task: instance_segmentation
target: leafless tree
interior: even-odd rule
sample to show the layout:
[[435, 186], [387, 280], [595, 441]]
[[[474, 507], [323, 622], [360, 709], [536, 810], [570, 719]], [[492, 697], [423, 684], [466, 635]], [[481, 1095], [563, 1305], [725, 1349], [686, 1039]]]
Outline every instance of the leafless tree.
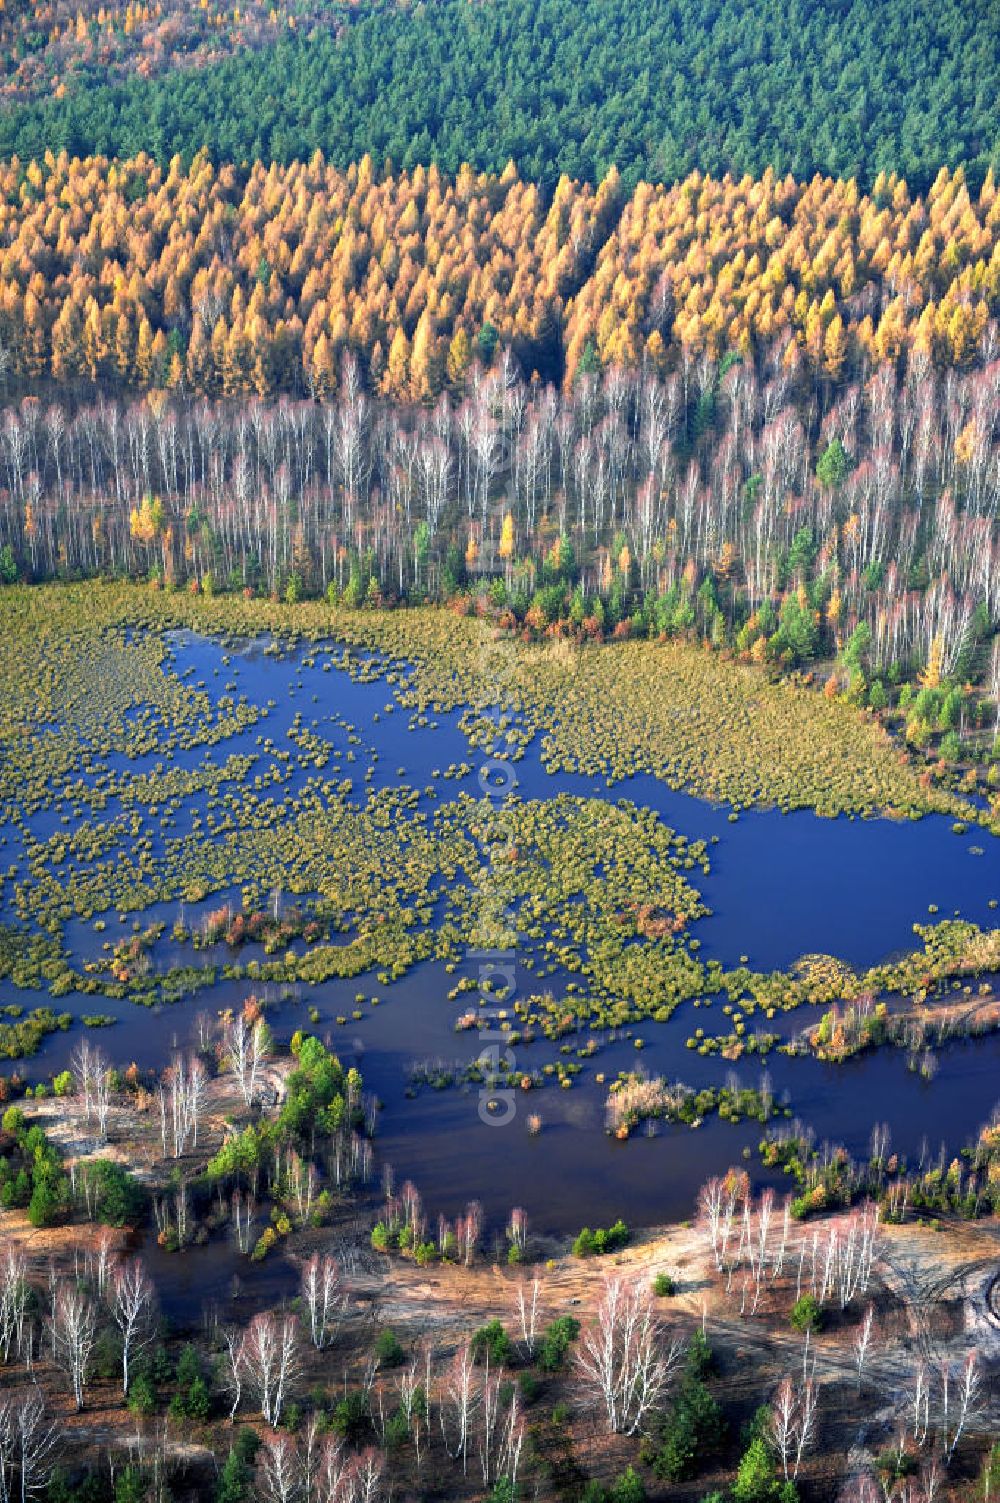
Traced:
[[174, 1233], [178, 1247], [184, 1247], [190, 1239], [192, 1210], [190, 1184], [183, 1179], [176, 1187], [171, 1195], [154, 1196], [153, 1203], [154, 1218], [159, 1234]]
[[22, 1394], [6, 1395], [0, 1400], [0, 1500], [4, 1503], [12, 1503], [19, 1498], [21, 1503], [40, 1496], [46, 1489], [52, 1472], [59, 1439], [59, 1429], [47, 1413], [44, 1399], [38, 1387]]
[[327, 1438], [320, 1451], [314, 1493], [315, 1503], [353, 1503], [355, 1492], [354, 1459], [346, 1455], [340, 1442], [332, 1438]]
[[60, 1431], [55, 1421], [49, 1419], [42, 1393], [36, 1388], [20, 1401], [16, 1409], [15, 1426], [20, 1476], [20, 1498], [22, 1503], [45, 1492], [53, 1469], [54, 1458], [58, 1448]]
[[314, 1346], [320, 1351], [333, 1341], [345, 1314], [348, 1302], [338, 1264], [332, 1256], [314, 1253], [302, 1269], [301, 1292], [309, 1317], [310, 1336]]
[[226, 1347], [227, 1363], [225, 1370], [225, 1382], [233, 1400], [229, 1416], [232, 1423], [241, 1402], [247, 1366], [244, 1350], [244, 1341], [243, 1332], [229, 1327], [223, 1333]]
[[885, 1496], [878, 1482], [869, 1470], [859, 1472], [848, 1479], [847, 1483], [840, 1493], [838, 1503], [886, 1503]]
[[398, 1379], [400, 1410], [405, 1417], [409, 1433], [413, 1441], [419, 1471], [421, 1463], [421, 1445], [425, 1435], [427, 1419], [427, 1395], [421, 1393], [420, 1374], [420, 1364], [415, 1356], [408, 1367], [402, 1371]]
[[296, 1444], [291, 1436], [285, 1432], [276, 1432], [264, 1439], [257, 1476], [259, 1494], [271, 1503], [293, 1503], [301, 1494], [301, 1473]]
[[794, 1457], [797, 1410], [797, 1400], [793, 1384], [786, 1376], [782, 1381], [772, 1402], [769, 1414], [767, 1436], [775, 1454], [781, 1463], [785, 1480], [789, 1475], [789, 1467]]
[[353, 1493], [357, 1503], [376, 1503], [380, 1496], [384, 1463], [381, 1453], [369, 1447], [358, 1459], [353, 1470]]
[[749, 1191], [749, 1183], [746, 1174], [731, 1171], [723, 1178], [715, 1177], [706, 1182], [699, 1195], [699, 1217], [719, 1272], [724, 1268], [736, 1220]]
[[456, 1219], [456, 1235], [462, 1260], [467, 1268], [473, 1262], [478, 1245], [482, 1227], [482, 1207], [476, 1200], [468, 1204], [465, 1215]]
[[781, 1231], [780, 1239], [773, 1256], [772, 1267], [772, 1279], [776, 1280], [781, 1277], [783, 1271], [790, 1227], [790, 1197], [786, 1196], [782, 1210]]
[[110, 1062], [104, 1052], [97, 1049], [93, 1091], [94, 1113], [101, 1143], [107, 1141], [113, 1077]]
[[196, 1044], [196, 1048], [199, 1053], [207, 1053], [212, 1050], [217, 1031], [217, 1023], [214, 1017], [205, 1011], [199, 1011], [195, 1018], [194, 1024]]
[[[84, 1257], [84, 1267], [87, 1278], [93, 1286], [99, 1298], [105, 1297], [117, 1255], [119, 1238], [110, 1227], [100, 1226], [91, 1245], [87, 1247]], [[83, 1174], [88, 1202], [96, 1187], [89, 1183], [90, 1176]], [[88, 1203], [88, 1212], [92, 1218], [96, 1211], [96, 1194], [93, 1211]], [[81, 1167], [85, 1170], [90, 1166], [85, 1164]]]
[[446, 1373], [440, 1407], [440, 1421], [443, 1440], [451, 1456], [462, 1460], [463, 1474], [467, 1471], [467, 1461], [472, 1421], [478, 1398], [475, 1366], [470, 1344], [466, 1343], [456, 1353]]
[[607, 1280], [593, 1321], [582, 1334], [575, 1365], [583, 1383], [604, 1408], [610, 1431], [635, 1435], [649, 1412], [664, 1399], [681, 1358], [681, 1343], [675, 1339], [666, 1344], [656, 1321], [648, 1288], [614, 1276]]
[[509, 1406], [501, 1444], [500, 1455], [496, 1471], [497, 1476], [505, 1476], [510, 1479], [512, 1490], [516, 1497], [517, 1481], [525, 1435], [525, 1424], [520, 1412], [520, 1404], [516, 1390]]
[[161, 1129], [161, 1139], [164, 1157], [179, 1158], [191, 1148], [197, 1147], [199, 1123], [207, 1101], [208, 1078], [202, 1061], [196, 1056], [188, 1057], [177, 1053], [159, 1085], [158, 1095]]
[[274, 1312], [262, 1312], [253, 1318], [243, 1339], [242, 1348], [246, 1384], [258, 1399], [262, 1415], [272, 1427], [278, 1424], [290, 1389], [299, 1371], [299, 1362], [296, 1323], [291, 1314], [280, 1315]]
[[103, 1064], [103, 1057], [100, 1050], [96, 1049], [89, 1039], [84, 1038], [74, 1049], [71, 1055], [70, 1064], [78, 1094], [81, 1099], [86, 1123], [90, 1124], [94, 1115], [95, 1107], [96, 1080]]
[[251, 1021], [242, 1012], [230, 1022], [226, 1032], [226, 1049], [229, 1066], [236, 1078], [247, 1107], [252, 1106], [259, 1090], [259, 1079], [264, 1056], [267, 1035], [264, 1020], [260, 1016]]
[[140, 1259], [134, 1258], [126, 1261], [116, 1270], [112, 1283], [111, 1312], [122, 1337], [122, 1368], [123, 1398], [128, 1398], [130, 1383], [130, 1365], [152, 1339], [155, 1290]]
[[486, 1370], [479, 1389], [478, 1402], [478, 1449], [484, 1486], [489, 1486], [495, 1475], [494, 1469], [498, 1460], [498, 1439], [500, 1428], [502, 1369], [491, 1373], [487, 1357]]
[[22, 1357], [30, 1341], [28, 1312], [30, 1297], [27, 1261], [22, 1251], [11, 1244], [0, 1256], [0, 1356], [5, 1364], [13, 1354]]
[[241, 1254], [248, 1255], [253, 1244], [254, 1223], [257, 1208], [255, 1199], [250, 1193], [245, 1194], [237, 1187], [234, 1191], [231, 1200], [234, 1236]]
[[864, 1370], [868, 1357], [872, 1338], [874, 1322], [874, 1311], [871, 1304], [866, 1309], [854, 1338], [853, 1347], [857, 1372], [858, 1392], [861, 1392]]
[[804, 1455], [814, 1439], [817, 1399], [816, 1383], [809, 1377], [797, 1386], [787, 1376], [780, 1384], [771, 1408], [768, 1432], [772, 1444], [781, 1462], [785, 1479], [796, 1479]]
[[831, 1241], [836, 1239], [836, 1256], [835, 1261], [836, 1289], [841, 1309], [845, 1309], [857, 1293], [868, 1293], [874, 1268], [881, 1254], [882, 1244], [879, 1232], [879, 1211], [877, 1206], [868, 1205], [848, 1219], [846, 1225], [834, 1226], [830, 1233]]
[[943, 1456], [945, 1465], [950, 1465], [961, 1438], [980, 1411], [983, 1401], [983, 1382], [978, 1351], [972, 1350], [962, 1364], [957, 1374], [953, 1374], [947, 1362], [943, 1365], [941, 1375], [941, 1419]]
[[527, 1240], [528, 1219], [526, 1211], [520, 1207], [513, 1207], [506, 1232], [512, 1245], [521, 1255], [525, 1251]]
[[89, 1376], [97, 1325], [95, 1307], [84, 1291], [78, 1286], [64, 1282], [56, 1285], [53, 1295], [50, 1332], [54, 1360], [69, 1378], [76, 1409], [82, 1410]]
[[312, 1160], [304, 1159], [297, 1153], [293, 1153], [289, 1158], [287, 1174], [287, 1184], [288, 1192], [294, 1200], [301, 1225], [306, 1224], [311, 1216], [315, 1199], [319, 1191], [319, 1176]]
[[309, 1417], [301, 1433], [297, 1447], [297, 1454], [301, 1495], [306, 1503], [311, 1503], [316, 1497], [321, 1470], [322, 1456], [324, 1446], [319, 1417], [315, 1413]]
[[918, 1446], [922, 1446], [926, 1440], [930, 1429], [930, 1409], [931, 1393], [930, 1376], [925, 1365], [920, 1363], [913, 1376], [912, 1389], [907, 1390], [907, 1406], [909, 1413], [909, 1423], [912, 1436]]
[[924, 1497], [924, 1503], [933, 1503], [944, 1481], [944, 1469], [942, 1458], [936, 1453], [927, 1458], [921, 1465], [920, 1472], [920, 1479]]
[[502, 1476], [507, 1476], [515, 1487], [524, 1434], [524, 1426], [516, 1389], [504, 1415], [501, 1403], [504, 1385], [503, 1368], [491, 1372], [487, 1363], [480, 1386], [476, 1404], [478, 1440], [478, 1450], [484, 1486], [489, 1486]]
[[534, 1354], [537, 1338], [539, 1297], [542, 1289], [542, 1282], [536, 1274], [529, 1283], [524, 1279], [519, 1279], [516, 1285], [516, 1308], [520, 1331], [520, 1346], [529, 1360]]

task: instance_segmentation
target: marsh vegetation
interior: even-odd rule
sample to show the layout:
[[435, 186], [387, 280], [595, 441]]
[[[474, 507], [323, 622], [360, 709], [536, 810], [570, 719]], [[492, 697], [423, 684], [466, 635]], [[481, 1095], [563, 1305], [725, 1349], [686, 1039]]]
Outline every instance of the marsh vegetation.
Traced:
[[[988, 1056], [978, 1084], [953, 1051], [992, 1048], [992, 976], [1000, 967], [1000, 932], [991, 922], [992, 833], [952, 831], [990, 819], [974, 800], [921, 778], [901, 747], [857, 708], [689, 646], [510, 644], [488, 620], [431, 609], [386, 614], [90, 584], [3, 591], [3, 809], [0, 1038], [17, 1071], [6, 1078], [0, 1189], [11, 1229], [23, 1219], [52, 1240], [57, 1275], [44, 1319], [40, 1267], [16, 1262], [8, 1276], [40, 1323], [10, 1336], [12, 1361], [45, 1338], [53, 1359], [48, 1402], [83, 1417], [69, 1478], [100, 1492], [107, 1474], [85, 1433], [94, 1404], [161, 1416], [208, 1450], [182, 1453], [163, 1430], [115, 1467], [114, 1486], [206, 1487], [202, 1470], [226, 1415], [263, 1417], [227, 1450], [218, 1496], [309, 1496], [310, 1456], [339, 1479], [337, 1498], [376, 1499], [396, 1475], [417, 1485], [439, 1447], [449, 1495], [473, 1495], [473, 1465], [498, 1500], [520, 1479], [594, 1473], [593, 1498], [711, 1466], [757, 1468], [762, 1489], [784, 1477], [780, 1446], [743, 1438], [693, 1329], [664, 1347], [653, 1301], [685, 1305], [676, 1266], [596, 1299], [595, 1272], [578, 1322], [539, 1291], [563, 1260], [610, 1272], [645, 1245], [631, 1230], [666, 1203], [689, 1210], [705, 1176], [721, 1176], [734, 1232], [715, 1274], [721, 1298], [786, 1329], [808, 1296], [826, 1321], [848, 1269], [788, 1279], [792, 1224], [839, 1214], [899, 1223], [928, 1215], [983, 1218], [995, 1207], [997, 1144]], [[830, 947], [760, 965], [751, 953], [774, 954], [775, 879], [760, 883], [751, 924], [739, 916], [751, 872], [784, 851], [788, 894], [804, 881], [801, 849], [843, 836], [873, 851], [899, 843], [900, 914], [837, 956], [851, 897], [815, 916]], [[373, 1327], [358, 1305], [368, 1290], [434, 1277], [454, 1300], [487, 1260], [527, 1278], [430, 1354], [397, 1306]], [[626, 1312], [650, 1344], [649, 1391], [624, 1409], [608, 1390], [594, 1331]], [[936, 1158], [917, 1130], [928, 1100], [962, 1101], [962, 1137]], [[877, 1068], [900, 1098], [900, 1115], [870, 1143], [861, 1071]], [[786, 1230], [744, 1190], [740, 1155], [764, 1181], [788, 1185]], [[508, 1090], [519, 1108], [506, 1135], [479, 1124], [476, 1101]], [[468, 951], [508, 946], [518, 973], [474, 980]], [[608, 1416], [608, 1444], [583, 1444], [571, 1417], [584, 1401]], [[118, 1226], [137, 1229], [141, 1266], [108, 1238]], [[477, 1039], [488, 1018], [503, 1042], [487, 1062]], [[919, 1066], [892, 1086], [896, 1041]], [[803, 1389], [785, 1407], [800, 1426], [812, 1400]], [[331, 1350], [345, 1371], [334, 1391], [322, 1376]], [[964, 1455], [952, 1412], [939, 1445]], [[788, 1468], [809, 1475], [809, 1435]], [[499, 789], [488, 797], [477, 773], [486, 764]], [[838, 1071], [833, 1102], [816, 1070]], [[159, 1324], [154, 1291], [176, 1326]], [[67, 1232], [89, 1249], [68, 1257]]]

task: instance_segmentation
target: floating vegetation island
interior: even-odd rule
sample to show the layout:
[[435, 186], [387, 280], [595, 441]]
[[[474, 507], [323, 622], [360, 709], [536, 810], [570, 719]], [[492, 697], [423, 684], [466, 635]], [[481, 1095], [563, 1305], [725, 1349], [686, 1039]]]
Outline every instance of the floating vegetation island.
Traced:
[[[770, 680], [759, 670], [730, 662], [717, 653], [682, 643], [622, 642], [608, 648], [521, 644], [499, 636], [492, 620], [437, 607], [363, 613], [305, 601], [291, 607], [265, 600], [144, 591], [134, 587], [85, 585], [78, 590], [92, 602], [91, 619], [165, 629], [181, 625], [203, 632], [251, 637], [271, 632], [306, 641], [331, 637], [412, 665], [399, 700], [419, 713], [463, 707], [484, 709], [501, 702], [513, 722], [499, 734], [513, 732], [515, 748], [524, 744], [525, 731], [540, 735], [547, 769], [578, 771], [612, 780], [647, 771], [673, 787], [738, 808], [764, 804], [787, 810], [810, 807], [823, 815], [944, 812], [976, 822], [981, 812], [959, 796], [923, 784], [901, 748], [872, 720], [844, 702], [826, 700], [806, 684]], [[473, 744], [481, 749], [499, 739], [495, 722], [469, 716]]]
[[[511, 1044], [667, 1019], [680, 1002], [721, 1001], [728, 1030], [715, 1036], [700, 1028], [687, 1042], [701, 1054], [767, 1053], [776, 1040], [745, 1021], [808, 1003], [828, 1005], [872, 992], [920, 995], [943, 980], [1000, 967], [1000, 932], [949, 919], [917, 930], [918, 950], [860, 973], [828, 956], [807, 957], [793, 972], [763, 972], [702, 957], [698, 925], [710, 913], [697, 885], [709, 872], [710, 845], [675, 831], [654, 811], [612, 795], [484, 798], [471, 766], [487, 753], [514, 765], [535, 745], [548, 772], [581, 772], [611, 785], [636, 772], [731, 807], [812, 808], [825, 816], [945, 813], [968, 824], [985, 818], [968, 800], [925, 783], [881, 727], [851, 707], [691, 646], [628, 642], [601, 647], [533, 646], [498, 637], [490, 620], [437, 609], [361, 612], [95, 583], [0, 591], [0, 804], [2, 808], [0, 975], [16, 986], [158, 1004], [228, 981], [300, 987], [374, 971], [383, 986], [430, 958], [455, 971], [469, 949], [518, 941], [519, 961], [534, 980], [516, 996], [492, 996]], [[453, 713], [473, 757], [434, 770], [428, 784], [376, 781], [377, 756], [344, 713], [342, 675], [319, 680], [317, 695], [294, 683], [285, 719], [237, 687], [246, 644], [270, 654], [296, 648], [302, 669], [345, 668], [354, 680], [386, 687], [385, 714], [402, 709], [417, 729]], [[181, 630], [224, 640], [214, 650], [211, 685], [177, 664]], [[273, 893], [290, 895], [290, 910], [271, 913]], [[566, 1064], [549, 1072], [566, 1085], [575, 1071]], [[467, 977], [452, 992], [460, 1009]]]

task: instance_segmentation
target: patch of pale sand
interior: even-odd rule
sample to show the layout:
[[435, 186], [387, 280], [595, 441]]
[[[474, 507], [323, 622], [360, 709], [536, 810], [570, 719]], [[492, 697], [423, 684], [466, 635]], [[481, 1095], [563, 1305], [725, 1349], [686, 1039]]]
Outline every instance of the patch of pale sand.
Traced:
[[[21, 1103], [27, 1119], [43, 1121], [47, 1137], [61, 1150], [68, 1165], [98, 1156], [119, 1162], [150, 1187], [165, 1177], [157, 1100], [146, 1093], [144, 1107], [140, 1110], [128, 1100], [114, 1102], [109, 1109], [106, 1140], [97, 1135], [93, 1119], [88, 1124], [79, 1099], [74, 1096], [51, 1096]], [[226, 1073], [208, 1080], [196, 1156], [205, 1157], [217, 1150], [249, 1114], [234, 1077]], [[260, 1075], [260, 1089], [266, 1105], [274, 1107], [285, 1098], [287, 1074], [297, 1065], [293, 1058], [266, 1061]]]
[[79, 1455], [79, 1448], [103, 1452], [118, 1451], [127, 1453], [131, 1460], [159, 1454], [178, 1466], [216, 1468], [216, 1455], [210, 1447], [170, 1435], [163, 1427], [145, 1432], [126, 1411], [117, 1411], [117, 1421], [95, 1424], [92, 1417], [85, 1411], [80, 1414], [68, 1412], [59, 1418], [65, 1436], [73, 1438], [74, 1454]]
[[[788, 1324], [786, 1309], [743, 1319], [738, 1312], [738, 1300], [726, 1295], [700, 1231], [681, 1224], [637, 1234], [634, 1244], [611, 1258], [576, 1259], [562, 1244], [549, 1260], [522, 1270], [479, 1265], [469, 1269], [443, 1264], [424, 1270], [407, 1260], [385, 1258], [384, 1270], [352, 1281], [368, 1306], [368, 1320], [394, 1324], [412, 1337], [424, 1335], [446, 1350], [461, 1344], [476, 1327], [497, 1316], [517, 1334], [516, 1281], [538, 1275], [542, 1283], [538, 1309], [539, 1330], [558, 1314], [572, 1314], [585, 1323], [593, 1315], [607, 1274], [622, 1274], [647, 1281], [661, 1271], [674, 1277], [678, 1294], [657, 1304], [665, 1324], [684, 1333], [704, 1322], [711, 1343], [741, 1363], [750, 1362], [766, 1384], [802, 1364], [802, 1339]], [[895, 1402], [921, 1362], [961, 1362], [975, 1347], [988, 1369], [1000, 1359], [1000, 1330], [988, 1326], [982, 1315], [985, 1288], [1000, 1264], [1000, 1226], [959, 1223], [941, 1232], [909, 1225], [883, 1228], [884, 1253], [870, 1291], [878, 1322], [894, 1295], [906, 1302], [910, 1318], [900, 1334], [875, 1344], [866, 1375], [872, 1397], [866, 1431], [877, 1436], [892, 1422]], [[853, 1330], [836, 1327], [813, 1339], [812, 1352], [821, 1386], [856, 1382]], [[941, 1301], [958, 1303], [961, 1317], [940, 1332], [933, 1318]], [[990, 1398], [984, 1421], [994, 1424], [1000, 1416], [1000, 1394]]]
[[127, 1236], [125, 1229], [107, 1228], [95, 1223], [69, 1224], [39, 1229], [31, 1225], [24, 1210], [4, 1210], [0, 1215], [0, 1248], [20, 1247], [37, 1267], [44, 1263], [52, 1262], [56, 1267], [65, 1269], [73, 1266], [78, 1255], [96, 1244], [100, 1237], [109, 1235], [115, 1239], [114, 1251], [125, 1251]]
[[377, 1309], [379, 1319], [445, 1338], [451, 1332], [457, 1344], [472, 1328], [496, 1316], [516, 1325], [517, 1285], [523, 1281], [528, 1291], [535, 1275], [542, 1282], [537, 1309], [539, 1329], [560, 1314], [571, 1314], [584, 1322], [592, 1315], [602, 1292], [605, 1276], [613, 1274], [650, 1281], [656, 1273], [667, 1272], [680, 1284], [677, 1298], [669, 1300], [670, 1316], [685, 1314], [692, 1322], [702, 1320], [702, 1304], [709, 1286], [699, 1233], [691, 1227], [673, 1226], [639, 1233], [627, 1248], [610, 1257], [577, 1259], [563, 1247], [539, 1263], [520, 1269], [480, 1264], [467, 1268], [442, 1263], [423, 1270], [410, 1260], [385, 1257], [383, 1272], [356, 1276], [351, 1281], [354, 1291]]

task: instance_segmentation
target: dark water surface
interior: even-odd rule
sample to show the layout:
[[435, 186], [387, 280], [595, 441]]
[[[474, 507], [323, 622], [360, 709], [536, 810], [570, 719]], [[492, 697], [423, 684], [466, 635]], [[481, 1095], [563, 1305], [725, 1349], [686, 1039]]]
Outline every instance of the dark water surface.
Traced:
[[[370, 975], [271, 993], [273, 1026], [279, 1039], [304, 1026], [327, 1036], [346, 1062], [356, 1062], [383, 1105], [376, 1148], [380, 1158], [417, 1183], [429, 1212], [452, 1215], [474, 1196], [484, 1203], [488, 1224], [499, 1224], [514, 1203], [525, 1206], [537, 1231], [563, 1232], [624, 1217], [636, 1225], [689, 1215], [699, 1183], [757, 1145], [760, 1124], [707, 1121], [697, 1129], [670, 1126], [621, 1144], [604, 1134], [604, 1086], [594, 1078], [637, 1066], [697, 1085], [723, 1082], [732, 1066], [684, 1047], [698, 1023], [710, 1033], [728, 1031], [719, 1002], [706, 1012], [682, 1005], [667, 1024], [644, 1023], [633, 1030], [646, 1045], [639, 1056], [631, 1036], [599, 1035], [602, 1047], [568, 1092], [554, 1084], [517, 1097], [515, 1118], [503, 1127], [482, 1121], [476, 1088], [406, 1091], [414, 1061], [471, 1062], [480, 1046], [474, 1033], [455, 1033], [454, 1021], [465, 1006], [446, 997], [461, 974], [429, 961], [387, 987]], [[520, 795], [545, 798], [561, 792], [642, 803], [691, 840], [709, 840], [710, 875], [689, 874], [713, 912], [694, 927], [703, 955], [734, 965], [745, 955], [756, 969], [786, 968], [804, 953], [827, 952], [863, 967], [913, 945], [913, 922], [928, 922], [930, 904], [986, 925], [997, 921], [987, 904], [1000, 895], [1000, 844], [979, 830], [956, 836], [949, 821], [823, 820], [808, 813], [744, 812], [732, 823], [726, 810], [671, 790], [650, 776], [632, 777], [609, 787], [590, 778], [544, 772], [537, 738], [516, 768]], [[455, 713], [433, 713], [416, 729], [387, 681], [358, 682], [332, 663], [338, 650], [321, 646], [270, 654], [262, 642], [238, 647], [179, 633], [171, 639], [171, 668], [218, 697], [227, 683], [269, 712], [259, 725], [211, 750], [178, 754], [171, 765], [193, 766], [244, 751], [259, 756], [252, 775], [266, 769], [271, 754], [257, 743], [261, 733], [283, 750], [296, 713], [341, 755], [322, 776], [351, 776], [359, 802], [371, 787], [427, 787], [435, 770], [466, 762], [468, 773], [436, 782], [438, 802], [478, 790], [480, 754], [470, 749]], [[925, 1139], [932, 1154], [960, 1149], [1000, 1100], [1000, 1038], [946, 1046], [932, 1083], [910, 1072], [903, 1052], [887, 1051], [838, 1066], [773, 1054], [767, 1064], [776, 1092], [816, 1133], [862, 1153], [876, 1120], [890, 1124], [894, 1149], [916, 1157]], [[96, 997], [61, 999], [56, 1005], [77, 1014], [103, 1011], [118, 1021], [96, 1037], [117, 1063], [161, 1067], [171, 1046], [189, 1041], [195, 1012], [219, 1010], [262, 988], [258, 982], [222, 983], [171, 1007], [149, 1009]], [[222, 1247], [196, 1252], [198, 1296], [232, 1299], [230, 1254]], [[64, 934], [77, 964], [132, 929], [109, 912], [104, 934], [78, 920]], [[64, 1066], [81, 1029], [48, 1038], [26, 1072], [41, 1080]], [[157, 963], [207, 962], [214, 953], [173, 945], [166, 935], [157, 948]], [[518, 1061], [531, 1070], [559, 1057], [558, 1046], [544, 1042], [518, 1047]], [[811, 1019], [802, 1011], [754, 1026], [792, 1033]], [[48, 998], [3, 984], [0, 1001], [32, 1006]], [[2, 864], [22, 861], [18, 831], [8, 829]], [[382, 999], [358, 1021], [350, 1018], [358, 991]], [[183, 911], [189, 925], [225, 899], [215, 895]], [[743, 1083], [755, 1085], [761, 1066], [746, 1058], [735, 1067]], [[180, 906], [171, 902], [143, 914], [173, 924]], [[36, 834], [50, 834], [59, 821], [50, 811], [31, 824]], [[147, 773], [160, 759], [154, 756], [117, 766]], [[174, 1273], [176, 1304], [184, 1305], [186, 1274]], [[530, 1134], [526, 1122], [533, 1111], [543, 1118], [539, 1135]], [[521, 987], [538, 990], [537, 973], [523, 971]], [[185, 818], [206, 805], [204, 796], [187, 800]], [[285, 794], [308, 775], [295, 764]], [[244, 962], [263, 952], [249, 945], [238, 956]], [[557, 995], [566, 978], [545, 978]], [[321, 1023], [309, 1025], [309, 1007], [318, 1009]]]

